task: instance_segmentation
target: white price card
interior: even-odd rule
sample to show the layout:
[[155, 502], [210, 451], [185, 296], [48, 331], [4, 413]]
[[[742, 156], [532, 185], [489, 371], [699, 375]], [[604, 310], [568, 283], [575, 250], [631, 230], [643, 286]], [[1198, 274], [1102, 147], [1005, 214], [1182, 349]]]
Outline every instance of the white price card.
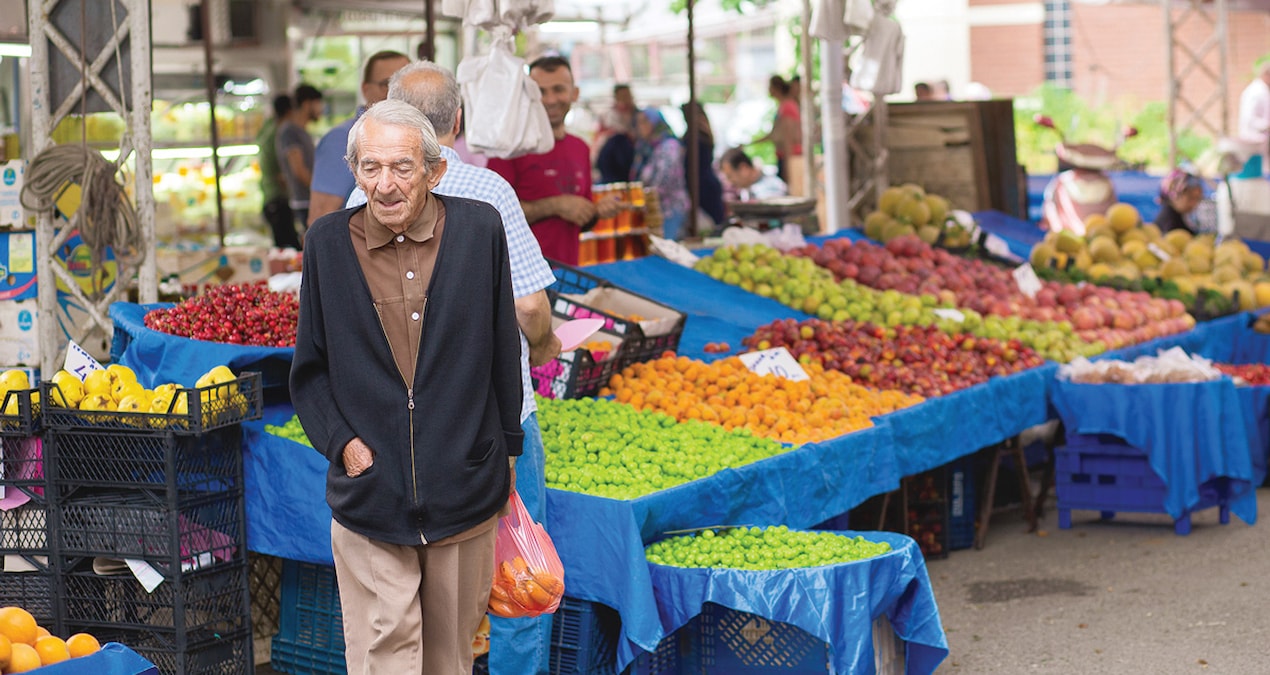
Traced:
[[1162, 262], [1167, 262], [1171, 260], [1172, 256], [1165, 250], [1154, 242], [1147, 243], [1147, 249]]
[[1042, 283], [1032, 267], [1029, 263], [1025, 263], [1014, 269], [1012, 273], [1021, 292], [1030, 298], [1034, 298], [1042, 287]]
[[772, 374], [793, 381], [807, 381], [809, 377], [789, 351], [783, 346], [766, 350], [741, 354], [739, 358], [753, 372], [761, 375]]
[[932, 310], [935, 315], [941, 318], [948, 319], [959, 322], [964, 322], [965, 316], [962, 312], [956, 309], [948, 308], [937, 308]]
[[80, 346], [72, 340], [68, 344], [63, 368], [82, 381], [90, 371], [103, 369], [102, 365]]
[[150, 565], [142, 560], [132, 559], [125, 559], [125, 562], [134, 576], [142, 585], [148, 593], [152, 593], [164, 580], [163, 575]]

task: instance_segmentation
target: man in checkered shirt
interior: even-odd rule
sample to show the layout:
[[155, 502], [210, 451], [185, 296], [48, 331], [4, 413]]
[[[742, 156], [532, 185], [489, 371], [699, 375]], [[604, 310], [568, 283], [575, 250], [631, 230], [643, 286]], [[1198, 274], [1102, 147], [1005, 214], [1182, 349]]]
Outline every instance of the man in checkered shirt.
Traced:
[[[558, 355], [561, 344], [552, 331], [551, 308], [545, 291], [556, 279], [529, 227], [518, 198], [511, 186], [495, 172], [464, 163], [452, 147], [459, 128], [462, 101], [459, 86], [449, 71], [431, 62], [419, 61], [397, 71], [390, 80], [388, 99], [405, 101], [421, 110], [434, 125], [448, 169], [433, 192], [441, 195], [470, 198], [491, 203], [501, 215], [508, 244], [517, 318], [521, 330], [523, 403], [521, 418], [525, 435], [524, 452], [516, 464], [516, 488], [534, 520], [545, 523], [544, 451], [528, 367], [548, 362]], [[550, 615], [529, 619], [491, 618], [490, 672], [496, 675], [547, 673], [551, 619]], [[367, 201], [360, 187], [351, 194], [346, 207], [359, 206]]]

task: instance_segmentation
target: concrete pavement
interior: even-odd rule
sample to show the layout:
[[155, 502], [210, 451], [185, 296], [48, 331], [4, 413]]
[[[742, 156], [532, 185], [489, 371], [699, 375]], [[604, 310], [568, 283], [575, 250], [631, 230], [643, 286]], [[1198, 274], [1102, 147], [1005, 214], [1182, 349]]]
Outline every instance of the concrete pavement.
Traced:
[[[1039, 533], [1029, 535], [1017, 509], [994, 514], [984, 550], [954, 551], [948, 559], [927, 562], [951, 653], [936, 673], [943, 675], [958, 673], [1230, 673], [1239, 674], [1270, 673], [1270, 531], [1265, 524], [1252, 527], [1232, 516], [1230, 525], [1220, 526], [1215, 507], [1194, 515], [1191, 535], [1176, 536], [1167, 516], [1125, 513], [1110, 521], [1099, 521], [1097, 512], [1074, 511], [1072, 530], [1059, 530], [1051, 496]], [[1270, 487], [1257, 491], [1262, 518], [1270, 518]]]

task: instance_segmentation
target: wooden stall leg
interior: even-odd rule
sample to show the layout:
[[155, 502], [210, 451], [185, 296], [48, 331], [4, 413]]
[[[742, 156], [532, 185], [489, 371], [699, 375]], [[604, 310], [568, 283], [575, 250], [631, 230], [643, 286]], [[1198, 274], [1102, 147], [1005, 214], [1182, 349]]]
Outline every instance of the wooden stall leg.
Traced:
[[992, 457], [989, 463], [988, 476], [984, 484], [986, 489], [983, 495], [983, 501], [980, 506], [978, 520], [975, 533], [974, 548], [979, 551], [983, 548], [991, 517], [995, 495], [996, 482], [999, 472], [999, 465], [1001, 454], [1001, 445], [993, 448]]

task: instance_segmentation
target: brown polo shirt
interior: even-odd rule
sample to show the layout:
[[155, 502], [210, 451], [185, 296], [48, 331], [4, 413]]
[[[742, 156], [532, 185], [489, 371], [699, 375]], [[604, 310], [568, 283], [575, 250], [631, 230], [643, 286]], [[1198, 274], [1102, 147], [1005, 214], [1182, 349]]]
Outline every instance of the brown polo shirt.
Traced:
[[[429, 192], [421, 216], [402, 233], [396, 233], [374, 219], [368, 207], [356, 212], [349, 220], [350, 236], [372, 296], [373, 302], [398, 369], [406, 383], [413, 383], [427, 302], [427, 296], [445, 225], [445, 206]], [[434, 543], [440, 545], [461, 542], [486, 532], [497, 524], [498, 515], [468, 530]], [[428, 401], [416, 401], [416, 405], [426, 412]]]

